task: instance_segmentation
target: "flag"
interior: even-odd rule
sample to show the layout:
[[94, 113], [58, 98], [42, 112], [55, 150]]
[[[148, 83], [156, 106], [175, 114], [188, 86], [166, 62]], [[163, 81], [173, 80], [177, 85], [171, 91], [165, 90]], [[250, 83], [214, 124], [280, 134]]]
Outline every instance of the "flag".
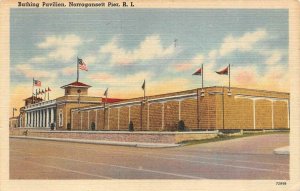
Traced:
[[15, 111], [17, 111], [17, 109], [15, 108], [12, 109]]
[[40, 88], [38, 94], [38, 95], [41, 94]]
[[78, 65], [79, 69], [83, 70], [88, 71], [87, 65], [84, 63], [82, 59], [78, 58]]
[[226, 68], [220, 71], [216, 71], [217, 74], [224, 75], [228, 75], [229, 67], [227, 66]]
[[104, 93], [104, 96], [107, 96], [108, 94], [108, 88], [107, 88]]
[[41, 81], [37, 80], [33, 80], [34, 87], [35, 86], [41, 86]]
[[142, 85], [142, 89], [145, 90], [145, 79]]
[[42, 94], [45, 93], [43, 89], [41, 92]]
[[48, 91], [47, 89], [48, 92], [52, 90], [48, 87]]
[[48, 91], [46, 87], [45, 89], [45, 93]]
[[202, 68], [199, 69], [194, 73], [191, 75], [202, 75]]

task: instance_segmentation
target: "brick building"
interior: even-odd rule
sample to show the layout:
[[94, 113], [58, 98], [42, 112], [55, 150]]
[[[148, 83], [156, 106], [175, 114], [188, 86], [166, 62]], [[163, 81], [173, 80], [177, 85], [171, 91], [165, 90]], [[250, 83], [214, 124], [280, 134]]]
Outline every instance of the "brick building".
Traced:
[[128, 125], [131, 120], [133, 122], [135, 130], [150, 131], [169, 131], [176, 130], [178, 121], [183, 120], [187, 128], [191, 130], [224, 129], [276, 129], [289, 128], [289, 94], [281, 92], [259, 90], [240, 88], [231, 88], [230, 94], [227, 88], [221, 87], [206, 87], [201, 91], [197, 89], [152, 96], [148, 96], [145, 101], [143, 98], [130, 99], [113, 103], [102, 103], [96, 106], [71, 109], [71, 130], [91, 130], [93, 126], [97, 130], [128, 130]]
[[289, 128], [289, 93], [241, 88], [231, 88], [230, 94], [227, 87], [207, 87], [202, 90], [197, 89], [158, 95], [130, 99], [125, 100], [119, 99], [95, 97], [88, 95], [88, 90], [91, 86], [77, 81], [61, 87], [65, 91], [64, 96], [51, 100], [45, 101], [41, 98], [31, 97], [25, 99], [25, 106], [20, 109], [20, 116], [10, 119], [10, 126], [16, 127], [49, 128], [53, 123], [58, 130], [89, 130], [93, 129], [98, 130], [128, 130], [128, 124], [132, 121], [135, 130], [144, 131], [170, 131], [177, 130], [178, 123], [181, 119], [189, 130], [226, 129], [274, 129]]
[[61, 87], [65, 92], [64, 96], [51, 100], [46, 101], [40, 98], [32, 97], [25, 99], [25, 106], [20, 109], [20, 114], [18, 118], [18, 127], [29, 127], [36, 128], [34, 127], [43, 128], [49, 128], [51, 124], [55, 125], [56, 129], [67, 129], [68, 123], [70, 123], [70, 109], [75, 108], [91, 106], [99, 105], [101, 102], [101, 97], [88, 96], [88, 90], [91, 86], [88, 85], [77, 81]]

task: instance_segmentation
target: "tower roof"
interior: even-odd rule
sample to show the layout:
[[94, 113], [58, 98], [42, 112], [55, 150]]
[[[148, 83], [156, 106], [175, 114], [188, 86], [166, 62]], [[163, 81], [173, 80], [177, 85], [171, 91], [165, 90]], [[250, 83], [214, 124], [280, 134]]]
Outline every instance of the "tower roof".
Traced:
[[61, 88], [64, 88], [62, 89], [69, 87], [77, 87], [86, 88], [90, 88], [91, 86], [78, 81], [74, 81], [76, 82], [73, 82], [67, 85], [62, 86]]

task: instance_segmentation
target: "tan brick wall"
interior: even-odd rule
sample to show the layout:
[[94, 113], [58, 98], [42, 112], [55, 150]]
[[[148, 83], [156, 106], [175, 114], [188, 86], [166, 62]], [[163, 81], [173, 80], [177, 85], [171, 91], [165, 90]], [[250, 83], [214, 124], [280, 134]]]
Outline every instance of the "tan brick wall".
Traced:
[[189, 98], [187, 99], [182, 101], [181, 104], [181, 120], [183, 120], [185, 122], [185, 126], [189, 129], [197, 129], [198, 125], [197, 124], [197, 99]]
[[82, 112], [81, 113], [81, 129], [84, 130], [89, 130], [88, 123], [88, 111], [84, 111]]
[[216, 119], [215, 99], [215, 97], [214, 95], [210, 95], [206, 93], [204, 97], [201, 97], [200, 94], [200, 90], [199, 93], [199, 121], [200, 119], [199, 125], [200, 123], [199, 129], [214, 129], [216, 125], [215, 123]]
[[[246, 128], [253, 129], [253, 101], [249, 99], [240, 98], [236, 98], [236, 99], [232, 96], [225, 95], [224, 100], [224, 111], [225, 129], [244, 129]], [[222, 104], [221, 102], [220, 105]]]
[[274, 110], [274, 128], [288, 128], [288, 106], [287, 102], [281, 101], [275, 101], [274, 104], [273, 108]]
[[[148, 113], [148, 103], [143, 103], [141, 116], [141, 105], [130, 105], [130, 120], [133, 122], [135, 131], [145, 130], [156, 131], [169, 131], [176, 130], [179, 119], [179, 100], [171, 100], [167, 102], [161, 103], [151, 102], [149, 108], [149, 116]], [[228, 89], [224, 88], [224, 121], [225, 129], [253, 129], [254, 125], [253, 105], [253, 101], [248, 98], [235, 97], [236, 95], [249, 96], [262, 96], [284, 98], [288, 98], [289, 94], [284, 93], [232, 88], [232, 96], [227, 95]], [[199, 92], [199, 128], [204, 130], [207, 129], [223, 129], [222, 97], [219, 93], [223, 91], [221, 87], [205, 88], [205, 96], [201, 97]], [[188, 129], [195, 130], [198, 128], [197, 123], [197, 99], [196, 98], [187, 98], [181, 101], [180, 117], [185, 123]], [[272, 128], [271, 102], [266, 99], [260, 99], [256, 101], [256, 128]], [[119, 129], [118, 126], [118, 108], [110, 107], [109, 125], [109, 130], [128, 130], [129, 119], [129, 106], [120, 106]], [[275, 101], [274, 104], [274, 127], [276, 128], [287, 127], [288, 121], [287, 107], [285, 102]], [[105, 126], [104, 128], [104, 117], [103, 110], [98, 110], [97, 119], [97, 130], [108, 130], [107, 111], [106, 109]], [[161, 95], [150, 97], [152, 98], [179, 95], [183, 93], [179, 92], [178, 94], [173, 93], [171, 94]], [[189, 90], [184, 93], [196, 93], [196, 90]], [[141, 99], [137, 98], [132, 100], [122, 101], [123, 102], [128, 102]], [[162, 114], [163, 104], [164, 106], [164, 113]], [[142, 129], [141, 126], [141, 117], [142, 119]], [[216, 94], [209, 94], [209, 92], [214, 93]]]
[[80, 113], [76, 111], [77, 112], [73, 112], [72, 123], [72, 130], [80, 130]]
[[268, 100], [256, 100], [256, 113], [255, 111], [256, 117], [255, 115], [256, 123], [256, 129], [271, 129], [272, 127], [272, 102]]
[[131, 106], [130, 111], [130, 119], [133, 123], [134, 127], [134, 130], [141, 130], [141, 126], [140, 123], [141, 117], [140, 112], [141, 106], [139, 105], [133, 105], [135, 106]]
[[172, 131], [177, 130], [177, 126], [179, 119], [179, 102], [177, 101], [168, 101], [170, 102], [166, 102], [164, 106], [164, 130], [168, 131]]
[[9, 121], [9, 127], [12, 128], [18, 127], [18, 119], [16, 118], [10, 118]]
[[80, 87], [76, 88], [72, 87], [69, 87], [65, 88], [65, 95], [78, 95], [77, 89], [78, 90], [80, 89], [81, 93], [80, 92], [81, 97], [83, 95], [88, 95], [88, 88], [79, 88]]
[[147, 124], [148, 118], [148, 105], [147, 103], [143, 103], [142, 106], [142, 130], [144, 131], [149, 129]]
[[91, 128], [92, 123], [95, 123], [95, 128], [96, 126], [96, 111], [94, 110], [90, 110], [89, 117], [90, 121], [89, 119], [90, 123], [89, 121], [89, 127]]
[[104, 110], [103, 109], [99, 109], [98, 111], [97, 109], [97, 130], [104, 130], [105, 129], [104, 124]]
[[162, 130], [162, 104], [160, 103], [151, 103], [149, 107], [149, 130], [154, 131], [158, 131]]
[[123, 107], [121, 107], [120, 110], [120, 130], [128, 130], [129, 120], [129, 107], [127, 106]]
[[110, 108], [109, 111], [109, 130], [118, 130], [118, 108]]

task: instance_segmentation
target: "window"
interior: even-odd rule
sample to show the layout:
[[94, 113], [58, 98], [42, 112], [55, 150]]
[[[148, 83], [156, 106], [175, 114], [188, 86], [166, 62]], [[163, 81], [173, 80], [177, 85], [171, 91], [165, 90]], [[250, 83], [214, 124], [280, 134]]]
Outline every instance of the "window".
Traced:
[[63, 125], [63, 113], [61, 109], [59, 111], [59, 127], [62, 127]]

